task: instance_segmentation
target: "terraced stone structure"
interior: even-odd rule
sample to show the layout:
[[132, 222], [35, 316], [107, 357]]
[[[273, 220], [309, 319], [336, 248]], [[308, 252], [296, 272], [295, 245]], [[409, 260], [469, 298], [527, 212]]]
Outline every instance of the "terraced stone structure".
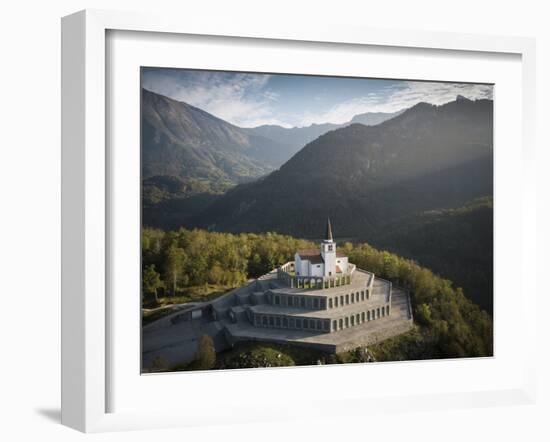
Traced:
[[391, 282], [377, 277], [371, 272], [356, 267], [342, 254], [336, 252], [336, 245], [333, 240], [331, 224], [328, 220], [326, 237], [317, 253], [297, 251], [295, 260], [285, 264], [246, 286], [229, 293], [211, 303], [211, 317], [222, 324], [227, 340], [232, 344], [238, 341], [248, 341], [252, 340], [309, 346], [332, 352], [339, 352], [370, 344], [409, 330], [413, 324], [409, 294], [402, 289], [393, 287]]

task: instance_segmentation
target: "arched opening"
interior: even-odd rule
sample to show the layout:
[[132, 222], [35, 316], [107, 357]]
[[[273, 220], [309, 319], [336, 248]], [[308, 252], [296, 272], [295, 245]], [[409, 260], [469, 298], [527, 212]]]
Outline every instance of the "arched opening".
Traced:
[[329, 298], [329, 309], [332, 309], [333, 307], [333, 299], [331, 298]]
[[336, 331], [337, 329], [337, 320], [334, 320], [333, 323], [333, 331]]
[[343, 319], [339, 319], [339, 328], [340, 330], [343, 329]]

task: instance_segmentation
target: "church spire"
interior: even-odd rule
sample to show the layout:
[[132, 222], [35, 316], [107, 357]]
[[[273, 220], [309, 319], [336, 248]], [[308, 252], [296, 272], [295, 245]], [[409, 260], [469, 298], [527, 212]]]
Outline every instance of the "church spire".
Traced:
[[327, 218], [327, 222], [325, 239], [331, 241], [333, 240], [332, 230], [331, 225], [330, 218]]

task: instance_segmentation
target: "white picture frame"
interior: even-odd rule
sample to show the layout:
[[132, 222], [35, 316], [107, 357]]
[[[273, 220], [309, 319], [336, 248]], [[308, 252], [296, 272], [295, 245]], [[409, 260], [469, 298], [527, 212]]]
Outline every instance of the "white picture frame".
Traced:
[[[535, 256], [535, 177], [530, 172], [534, 162], [535, 42], [529, 38], [383, 30], [337, 26], [323, 27], [307, 24], [298, 28], [280, 23], [221, 22], [137, 13], [87, 10], [62, 18], [62, 349], [62, 424], [85, 432], [195, 425], [206, 425], [213, 418], [224, 422], [223, 410], [206, 417], [203, 408], [197, 406], [195, 413], [153, 407], [149, 410], [113, 411], [109, 405], [109, 393], [113, 387], [109, 373], [112, 357], [109, 340], [110, 313], [107, 289], [109, 282], [109, 259], [108, 246], [113, 232], [107, 228], [110, 206], [106, 121], [109, 116], [107, 95], [109, 91], [106, 79], [107, 50], [106, 37], [108, 32], [150, 32], [163, 35], [185, 35], [280, 41], [290, 44], [303, 42], [349, 46], [374, 46], [380, 48], [424, 49], [475, 53], [479, 58], [486, 54], [511, 54], [521, 58], [521, 107], [515, 115], [521, 115], [521, 213], [517, 216], [521, 223], [517, 245], [521, 256], [518, 280], [518, 307], [523, 312], [518, 318], [525, 344], [521, 374], [499, 388], [465, 390], [461, 393], [433, 392], [426, 394], [402, 394], [391, 389], [374, 401], [362, 401], [361, 391], [355, 396], [340, 395], [337, 414], [367, 414], [374, 411], [390, 411], [496, 405], [504, 403], [532, 403], [536, 393], [534, 343], [535, 324], [525, 312], [537, 305], [535, 280], [526, 277], [528, 258]], [[236, 412], [226, 417], [225, 421], [256, 421], [324, 414], [326, 401], [316, 398], [283, 407], [263, 403], [259, 406], [240, 398], [232, 398]], [[222, 373], [194, 373], [193, 382], [208, 376], [208, 382], [223, 385]], [[300, 371], [285, 370], [263, 372], [256, 381], [272, 376], [297, 377]], [[361, 365], [353, 368], [353, 376], [360, 376]], [[163, 383], [168, 384], [170, 375], [164, 375]], [[245, 372], [231, 374], [243, 378]], [[333, 373], [343, 367], [330, 367]], [[458, 363], [453, 369], [465, 368]], [[158, 403], [165, 399], [159, 393]], [[337, 393], [328, 400], [336, 400]]]

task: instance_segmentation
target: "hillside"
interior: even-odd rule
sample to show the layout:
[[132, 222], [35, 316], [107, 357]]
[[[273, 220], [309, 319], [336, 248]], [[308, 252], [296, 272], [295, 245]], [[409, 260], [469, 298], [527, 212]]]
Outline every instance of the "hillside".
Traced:
[[474, 200], [462, 207], [454, 209], [431, 210], [412, 217], [410, 221], [387, 233], [376, 241], [378, 247], [388, 249], [402, 256], [413, 259], [443, 276], [455, 282], [463, 288], [467, 296], [492, 315], [493, 311], [493, 202], [491, 197]]
[[263, 175], [273, 170], [271, 157], [276, 156], [280, 146], [271, 140], [255, 135], [248, 134], [243, 130], [193, 106], [142, 89], [142, 178], [149, 178], [155, 176], [173, 176], [188, 180], [193, 179], [201, 181], [215, 191], [224, 190], [238, 183], [245, 182]]

